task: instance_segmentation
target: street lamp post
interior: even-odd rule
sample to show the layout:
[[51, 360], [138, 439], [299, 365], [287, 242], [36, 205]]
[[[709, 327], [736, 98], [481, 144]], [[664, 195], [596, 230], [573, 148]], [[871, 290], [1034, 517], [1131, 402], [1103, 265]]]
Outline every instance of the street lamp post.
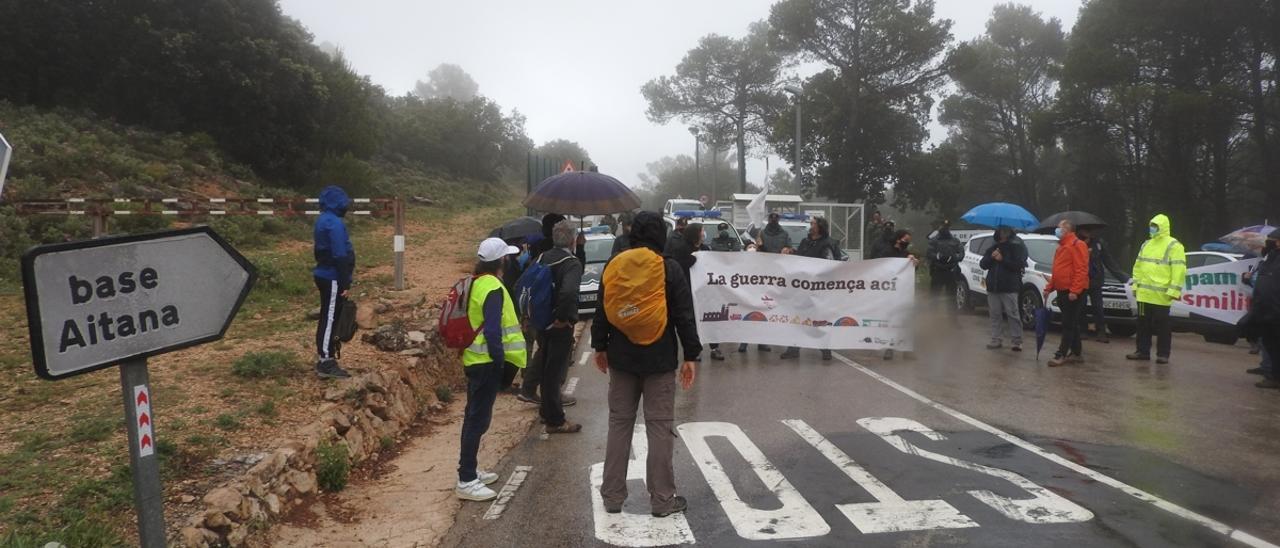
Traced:
[[700, 174], [700, 130], [695, 126], [689, 128], [690, 133], [695, 137], [695, 178], [696, 188], [701, 189]]
[[802, 179], [801, 160], [802, 120], [802, 105], [801, 98], [803, 91], [800, 87], [793, 85], [787, 85], [783, 89], [795, 97], [796, 105], [795, 131], [796, 131], [794, 151], [794, 161], [793, 168], [795, 175], [796, 188], [800, 189], [803, 183]]

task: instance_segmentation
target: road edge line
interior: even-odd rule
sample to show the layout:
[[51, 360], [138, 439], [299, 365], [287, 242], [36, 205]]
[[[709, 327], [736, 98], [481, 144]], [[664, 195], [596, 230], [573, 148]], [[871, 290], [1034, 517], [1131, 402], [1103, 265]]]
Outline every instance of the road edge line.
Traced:
[[994, 427], [941, 403], [935, 401], [870, 369], [855, 361], [838, 353], [833, 353], [838, 360], [907, 396], [963, 422], [1093, 480], [1114, 488], [1130, 496], [1176, 516], [1201, 525], [1232, 540], [1257, 548], [1280, 548], [1276, 545], [1214, 519], [1182, 507], [1142, 490], [1061, 457], [1030, 442]]
[[501, 517], [502, 514], [520, 486], [522, 485], [528, 474], [532, 470], [533, 466], [518, 465], [500, 491], [498, 495], [483, 516], [483, 520], [495, 520]]

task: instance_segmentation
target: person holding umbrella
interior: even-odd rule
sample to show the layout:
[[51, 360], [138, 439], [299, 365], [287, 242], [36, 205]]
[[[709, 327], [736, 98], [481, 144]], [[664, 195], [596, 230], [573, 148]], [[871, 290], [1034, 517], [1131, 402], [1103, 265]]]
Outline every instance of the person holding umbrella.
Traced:
[[1264, 376], [1264, 380], [1259, 382], [1254, 386], [1270, 389], [1280, 389], [1280, 376], [1271, 360], [1280, 355], [1280, 229], [1276, 229], [1269, 234], [1263, 248], [1263, 260], [1254, 271], [1247, 274], [1246, 282], [1253, 286], [1254, 291], [1249, 312], [1242, 321], [1242, 327], [1246, 334], [1258, 337], [1263, 345], [1263, 360], [1268, 366], [1259, 368], [1259, 372]]
[[1133, 268], [1134, 291], [1138, 302], [1138, 316], [1136, 340], [1136, 352], [1126, 356], [1128, 360], [1147, 361], [1151, 360], [1151, 341], [1153, 334], [1157, 340], [1156, 359], [1157, 364], [1168, 364], [1171, 352], [1172, 335], [1169, 317], [1173, 301], [1180, 299], [1186, 273], [1185, 247], [1171, 235], [1170, 219], [1161, 213], [1152, 218], [1149, 227], [1150, 237], [1141, 248]]
[[992, 331], [991, 340], [986, 347], [991, 350], [1002, 348], [1006, 323], [1012, 351], [1020, 353], [1022, 344], [1022, 327], [1018, 296], [1022, 286], [1022, 277], [1026, 266], [1027, 252], [1024, 245], [1018, 240], [1010, 227], [1002, 226], [996, 230], [994, 237], [996, 244], [986, 252], [980, 262], [980, 267], [987, 271], [986, 278], [988, 307]]
[[1059, 239], [1059, 246], [1055, 253], [1051, 276], [1044, 291], [1044, 297], [1047, 303], [1051, 292], [1057, 291], [1058, 295], [1057, 299], [1062, 317], [1062, 339], [1054, 358], [1047, 363], [1051, 367], [1058, 367], [1069, 362], [1078, 363], [1083, 361], [1080, 334], [1080, 320], [1079, 316], [1083, 303], [1082, 299], [1089, 286], [1088, 266], [1089, 259], [1087, 246], [1075, 235], [1075, 225], [1070, 221], [1065, 219], [1059, 222], [1055, 233]]

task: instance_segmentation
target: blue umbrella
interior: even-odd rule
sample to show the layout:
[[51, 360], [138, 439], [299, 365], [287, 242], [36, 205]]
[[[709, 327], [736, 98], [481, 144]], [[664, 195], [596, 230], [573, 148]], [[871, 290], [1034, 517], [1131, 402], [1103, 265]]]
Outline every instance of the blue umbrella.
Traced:
[[581, 171], [567, 171], [543, 180], [524, 200], [523, 205], [538, 211], [580, 216], [616, 213], [635, 210], [641, 207], [641, 200], [632, 190], [615, 178], [597, 172]]
[[1037, 363], [1039, 359], [1040, 353], [1045, 341], [1052, 315], [1050, 310], [1046, 306], [1041, 306], [1035, 310], [1036, 357]]
[[972, 224], [993, 227], [1007, 226], [1022, 230], [1032, 230], [1040, 224], [1039, 219], [1024, 208], [1015, 204], [1000, 202], [992, 202], [976, 206], [962, 216], [962, 220]]

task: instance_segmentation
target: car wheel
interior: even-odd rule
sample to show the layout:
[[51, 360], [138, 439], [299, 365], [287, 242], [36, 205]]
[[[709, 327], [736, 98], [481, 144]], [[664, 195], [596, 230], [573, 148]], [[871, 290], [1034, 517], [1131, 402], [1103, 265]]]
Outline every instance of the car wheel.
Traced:
[[1036, 319], [1036, 311], [1044, 305], [1042, 297], [1038, 291], [1033, 287], [1029, 287], [1022, 290], [1019, 295], [1019, 313], [1022, 325], [1026, 329], [1034, 330]]
[[1238, 342], [1239, 338], [1238, 336], [1230, 334], [1205, 334], [1203, 336], [1206, 341], [1212, 343], [1228, 345], [1234, 345]]
[[974, 294], [970, 292], [967, 283], [963, 278], [957, 281], [955, 293], [955, 305], [958, 311], [964, 313], [972, 311], [973, 307]]
[[1118, 337], [1125, 338], [1133, 336], [1136, 332], [1136, 326], [1130, 325], [1118, 325], [1108, 324], [1107, 329], [1111, 335]]

